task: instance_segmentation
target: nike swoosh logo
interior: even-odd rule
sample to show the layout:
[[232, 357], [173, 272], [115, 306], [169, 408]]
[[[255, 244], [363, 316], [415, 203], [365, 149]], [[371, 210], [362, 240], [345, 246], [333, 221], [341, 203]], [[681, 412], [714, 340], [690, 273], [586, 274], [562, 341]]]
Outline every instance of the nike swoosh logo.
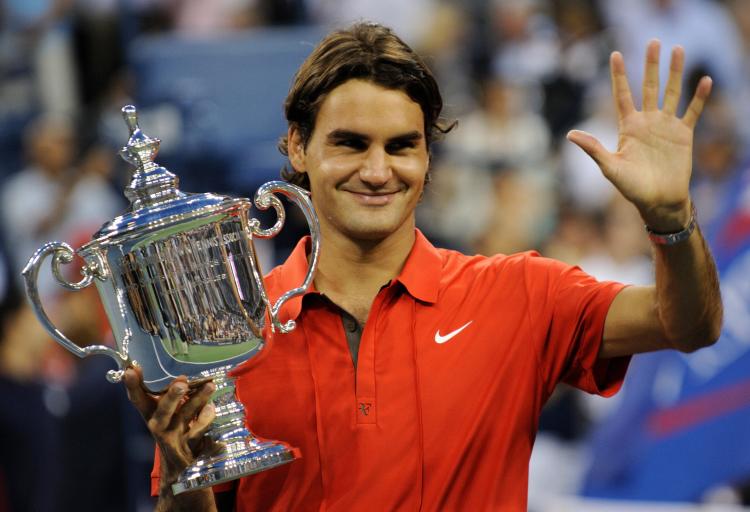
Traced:
[[442, 344], [448, 341], [457, 335], [470, 325], [474, 321], [472, 320], [467, 323], [461, 327], [445, 335], [441, 335], [439, 331], [440, 330], [436, 331], [434, 341], [439, 344]]

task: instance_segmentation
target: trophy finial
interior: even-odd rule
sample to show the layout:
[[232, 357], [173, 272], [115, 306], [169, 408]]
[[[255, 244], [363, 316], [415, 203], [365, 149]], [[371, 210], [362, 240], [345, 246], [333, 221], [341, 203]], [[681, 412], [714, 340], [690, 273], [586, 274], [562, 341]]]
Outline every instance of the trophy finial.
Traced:
[[142, 131], [138, 125], [137, 112], [136, 107], [132, 105], [126, 105], [121, 110], [125, 121], [130, 131], [130, 137], [126, 146], [121, 149], [120, 153], [121, 157], [139, 169], [148, 170], [155, 167], [154, 159], [158, 152], [160, 144], [160, 140], [156, 138], [151, 138]]
[[138, 125], [137, 116], [137, 112], [135, 106], [131, 105], [127, 105], [122, 107], [121, 111], [129, 130], [131, 137], [135, 131], [139, 129]]
[[126, 196], [131, 202], [134, 209], [152, 205], [180, 196], [177, 177], [166, 169], [156, 164], [154, 160], [159, 150], [160, 140], [146, 135], [138, 125], [137, 108], [132, 105], [126, 105], [120, 109], [130, 132], [130, 136], [126, 145], [119, 152], [120, 156], [136, 168], [130, 183], [124, 191]]

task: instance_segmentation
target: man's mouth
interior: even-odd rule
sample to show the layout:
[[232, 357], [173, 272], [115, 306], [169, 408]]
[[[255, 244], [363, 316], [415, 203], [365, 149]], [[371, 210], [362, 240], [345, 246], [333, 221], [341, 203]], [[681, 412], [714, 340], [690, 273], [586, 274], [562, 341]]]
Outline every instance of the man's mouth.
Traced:
[[359, 203], [366, 206], [381, 206], [389, 204], [393, 201], [398, 191], [367, 191], [347, 190], [355, 199]]

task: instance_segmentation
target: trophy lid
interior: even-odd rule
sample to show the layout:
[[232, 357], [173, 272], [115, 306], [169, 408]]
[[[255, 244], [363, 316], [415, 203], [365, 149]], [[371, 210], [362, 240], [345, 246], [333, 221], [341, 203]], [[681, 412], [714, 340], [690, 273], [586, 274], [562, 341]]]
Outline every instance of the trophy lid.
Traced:
[[179, 178], [165, 168], [153, 162], [159, 150], [160, 140], [147, 135], [139, 128], [136, 107], [127, 104], [121, 111], [131, 133], [126, 146], [120, 150], [121, 157], [136, 167], [130, 182], [123, 192], [130, 201], [130, 207], [128, 212], [103, 225], [87, 246], [146, 232], [197, 217], [204, 216], [215, 210], [220, 210], [239, 200], [211, 193], [196, 194], [184, 193], [178, 189]]

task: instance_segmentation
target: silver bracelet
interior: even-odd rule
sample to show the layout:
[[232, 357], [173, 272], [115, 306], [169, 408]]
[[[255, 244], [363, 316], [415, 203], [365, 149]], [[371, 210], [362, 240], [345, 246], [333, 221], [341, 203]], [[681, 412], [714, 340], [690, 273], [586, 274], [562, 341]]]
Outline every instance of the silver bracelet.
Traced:
[[697, 224], [695, 207], [691, 203], [691, 216], [687, 227], [679, 231], [670, 233], [662, 233], [654, 231], [646, 225], [645, 227], [650, 241], [658, 245], [669, 246], [677, 244], [688, 239], [694, 231]]

